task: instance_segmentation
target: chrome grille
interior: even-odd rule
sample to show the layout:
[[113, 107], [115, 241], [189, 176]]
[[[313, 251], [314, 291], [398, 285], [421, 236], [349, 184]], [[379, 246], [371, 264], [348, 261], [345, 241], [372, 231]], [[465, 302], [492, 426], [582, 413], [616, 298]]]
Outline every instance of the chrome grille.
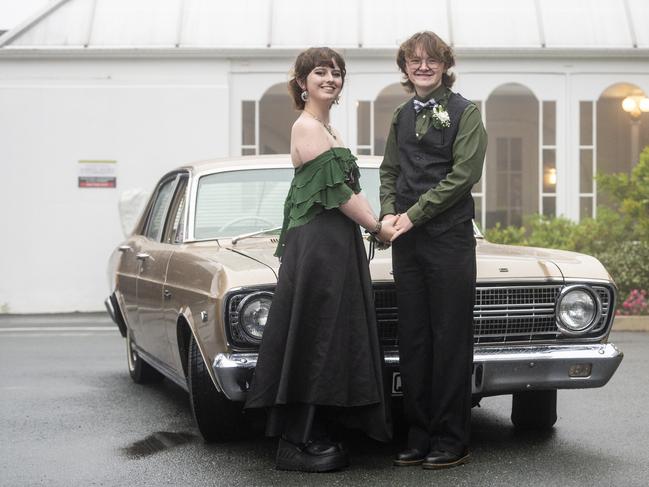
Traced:
[[[563, 285], [549, 285], [511, 286], [477, 286], [474, 313], [474, 343], [478, 344], [543, 340], [564, 338], [555, 324], [555, 303]], [[385, 347], [394, 347], [398, 345], [398, 326], [396, 293], [394, 286], [375, 286], [374, 293], [380, 340]], [[602, 303], [602, 316], [599, 322], [587, 336], [591, 338], [602, 333], [609, 321], [611, 291], [605, 286], [592, 286], [599, 296]]]
[[474, 308], [474, 343], [493, 342], [502, 342], [514, 340], [530, 340], [557, 336], [558, 331], [555, 322], [554, 304], [562, 286], [557, 286], [493, 287], [476, 287], [476, 300]]

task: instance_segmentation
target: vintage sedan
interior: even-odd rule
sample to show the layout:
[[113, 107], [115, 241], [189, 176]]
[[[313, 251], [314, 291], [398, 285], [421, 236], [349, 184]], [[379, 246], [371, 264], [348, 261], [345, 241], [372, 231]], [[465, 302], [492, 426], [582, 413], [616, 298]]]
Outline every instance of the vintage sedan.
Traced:
[[[246, 419], [242, 407], [254, 368], [277, 278], [279, 262], [274, 253], [283, 215], [283, 204], [293, 173], [288, 155], [233, 158], [191, 164], [168, 173], [159, 181], [131, 236], [117, 247], [109, 263], [110, 292], [105, 305], [126, 341], [128, 371], [136, 383], [147, 383], [167, 378], [189, 392], [191, 409], [201, 434], [207, 441], [235, 438], [245, 431]], [[607, 340], [614, 318], [616, 286], [604, 267], [593, 257], [572, 252], [491, 244], [476, 229], [478, 278], [474, 314], [474, 364], [472, 385], [475, 405], [486, 396], [512, 394], [512, 422], [519, 428], [549, 429], [556, 422], [556, 390], [599, 387], [607, 383], [622, 360], [623, 353]], [[392, 395], [400, 395], [397, 306], [389, 250], [376, 250], [370, 263], [380, 339], [384, 348], [386, 368], [392, 379]], [[378, 205], [378, 157], [361, 157], [362, 184], [369, 199]]]

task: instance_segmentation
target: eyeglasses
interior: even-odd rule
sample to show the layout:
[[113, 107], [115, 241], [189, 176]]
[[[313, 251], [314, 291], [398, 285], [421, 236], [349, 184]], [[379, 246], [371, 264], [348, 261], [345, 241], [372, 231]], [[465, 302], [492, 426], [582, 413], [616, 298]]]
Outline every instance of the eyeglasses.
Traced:
[[419, 68], [423, 64], [429, 67], [434, 68], [439, 67], [442, 63], [442, 61], [435, 59], [431, 58], [423, 59], [416, 58], [407, 59], [407, 65], [411, 68]]

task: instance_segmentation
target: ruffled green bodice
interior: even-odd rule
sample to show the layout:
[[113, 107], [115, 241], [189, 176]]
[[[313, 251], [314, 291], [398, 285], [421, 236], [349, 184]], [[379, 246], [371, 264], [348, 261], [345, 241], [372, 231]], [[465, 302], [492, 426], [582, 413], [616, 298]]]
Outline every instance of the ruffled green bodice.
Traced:
[[277, 249], [275, 253], [278, 257], [282, 255], [285, 244], [286, 232], [290, 229], [307, 223], [324, 210], [336, 208], [350, 199], [353, 194], [361, 191], [359, 180], [360, 173], [355, 158], [348, 148], [335, 147], [326, 151], [295, 169], [295, 173], [284, 205], [284, 219]]

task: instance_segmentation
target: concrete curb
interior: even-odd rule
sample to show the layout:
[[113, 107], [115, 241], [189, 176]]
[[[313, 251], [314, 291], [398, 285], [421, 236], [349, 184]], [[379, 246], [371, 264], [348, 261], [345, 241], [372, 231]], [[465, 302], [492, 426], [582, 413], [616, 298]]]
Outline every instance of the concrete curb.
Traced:
[[615, 317], [613, 325], [612, 331], [626, 331], [649, 332], [649, 316], [621, 316], [619, 315]]

